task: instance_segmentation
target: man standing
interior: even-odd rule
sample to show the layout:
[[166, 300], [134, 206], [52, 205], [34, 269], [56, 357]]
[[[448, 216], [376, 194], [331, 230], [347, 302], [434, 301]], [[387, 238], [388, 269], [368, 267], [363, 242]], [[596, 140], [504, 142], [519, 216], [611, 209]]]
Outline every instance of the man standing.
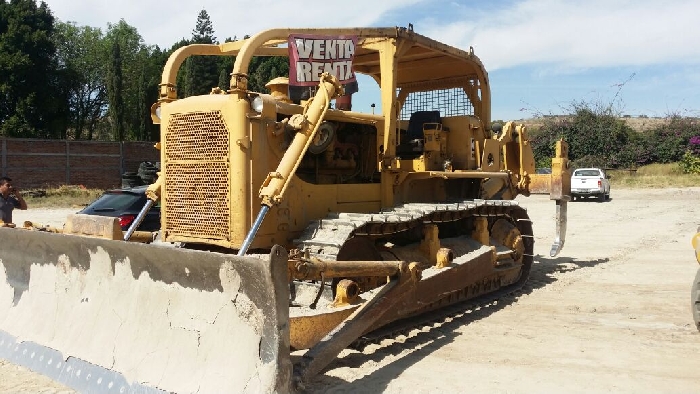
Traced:
[[18, 190], [12, 186], [12, 180], [7, 177], [0, 177], [0, 226], [3, 223], [12, 223], [12, 213], [15, 208], [19, 208], [21, 210], [26, 210], [28, 206]]

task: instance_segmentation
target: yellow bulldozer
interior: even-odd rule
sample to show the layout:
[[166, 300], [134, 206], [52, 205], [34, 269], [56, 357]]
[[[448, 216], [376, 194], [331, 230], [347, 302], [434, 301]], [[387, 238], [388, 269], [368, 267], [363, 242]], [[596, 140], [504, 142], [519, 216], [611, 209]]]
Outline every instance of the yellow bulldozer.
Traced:
[[[487, 72], [473, 50], [456, 49], [407, 28], [269, 29], [247, 39], [218, 45], [192, 44], [173, 52], [164, 68], [158, 102], [151, 107], [152, 119], [160, 125], [161, 170], [157, 181], [148, 188], [149, 202], [128, 231], [123, 232], [114, 218], [72, 214], [57, 232], [0, 228], [0, 356], [40, 372], [81, 391], [206, 392], [288, 392], [302, 386], [329, 365], [345, 347], [385, 335], [390, 324], [418, 322], [423, 313], [488, 294], [499, 295], [517, 290], [527, 279], [534, 257], [532, 223], [515, 196], [528, 195], [535, 165], [526, 127], [509, 122], [500, 126], [491, 125], [491, 95]], [[175, 82], [178, 69], [186, 58], [193, 56], [235, 56], [229, 90], [214, 88], [210, 94], [179, 99]], [[555, 238], [550, 254], [554, 257], [564, 246], [570, 175], [566, 142], [559, 141], [547, 183], [555, 208]], [[271, 80], [265, 93], [248, 91], [249, 64], [256, 55], [289, 57], [290, 76]], [[378, 85], [381, 93], [380, 114], [352, 111], [352, 94], [358, 89], [356, 74], [369, 75]], [[155, 202], [160, 201], [161, 229], [154, 236], [133, 231]]]

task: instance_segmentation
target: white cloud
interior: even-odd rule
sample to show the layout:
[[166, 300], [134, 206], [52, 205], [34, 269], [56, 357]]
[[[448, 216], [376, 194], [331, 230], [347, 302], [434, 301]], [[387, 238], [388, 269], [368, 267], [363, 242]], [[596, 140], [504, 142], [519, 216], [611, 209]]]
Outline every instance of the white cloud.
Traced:
[[[405, 25], [412, 22], [416, 32], [463, 49], [473, 47], [489, 72], [502, 69], [501, 78], [512, 72], [518, 76], [519, 89], [513, 90], [494, 82], [494, 112], [503, 118], [521, 117], [520, 104], [507, 101], [504, 97], [527, 102], [545, 112], [549, 109], [559, 112], [559, 105], [555, 104], [588, 97], [592, 94], [615, 94], [610, 81], [623, 82], [633, 71], [638, 73], [622, 91], [627, 107], [639, 113], [660, 114], [670, 108], [700, 108], [700, 94], [696, 90], [700, 60], [700, 1], [696, 0], [450, 0], [357, 0], [343, 3], [314, 0], [263, 0], [253, 1], [231, 0], [110, 1], [104, 0], [45, 0], [58, 19], [103, 28], [122, 19], [137, 28], [146, 43], [168, 48], [180, 39], [191, 37], [199, 11], [205, 8], [209, 12], [218, 41], [276, 27], [348, 27]], [[378, 95], [378, 89], [371, 82], [361, 90]]]
[[700, 13], [700, 2], [693, 0], [668, 0], [664, 1], [644, 0], [631, 1], [621, 0], [592, 0], [584, 1], [546, 0], [525, 0], [500, 9], [476, 13], [466, 7], [452, 5], [454, 22], [445, 24], [444, 21], [426, 20], [421, 22], [419, 32], [465, 49], [471, 45], [489, 70], [539, 63], [553, 64], [566, 68], [609, 67], [630, 65], [677, 64], [700, 64], [700, 31], [698, 17]]
[[[694, 64], [700, 63], [700, 31], [698, 17], [700, 13], [700, 0], [590, 0], [584, 1], [542, 0], [470, 2], [445, 2], [438, 0], [356, 0], [343, 4], [314, 0], [265, 0], [253, 1], [231, 0], [172, 0], [168, 2], [129, 0], [116, 1], [98, 0], [45, 0], [58, 19], [96, 27], [105, 27], [108, 22], [115, 23], [122, 19], [139, 30], [146, 43], [168, 47], [180, 39], [190, 37], [200, 10], [205, 9], [210, 15], [217, 39], [252, 34], [272, 27], [343, 27], [393, 25], [397, 18], [410, 18], [418, 32], [464, 49], [472, 45], [489, 70], [527, 64], [546, 63], [560, 69], [673, 63]], [[420, 13], [429, 8], [431, 13]]]
[[198, 13], [204, 8], [209, 14], [218, 40], [222, 41], [228, 37], [251, 35], [268, 28], [291, 27], [352, 27], [375, 26], [386, 13], [397, 8], [409, 7], [422, 0], [355, 0], [345, 6], [320, 0], [287, 0], [283, 1], [267, 0], [250, 1], [234, 0], [206, 0], [192, 1], [188, 0], [154, 1], [125, 0], [117, 1], [94, 0], [45, 0], [55, 17], [65, 22], [72, 21], [78, 24], [102, 28], [123, 18], [129, 25], [136, 27], [144, 39], [146, 44], [156, 44], [162, 47], [168, 47], [183, 38], [190, 38], [196, 23]]

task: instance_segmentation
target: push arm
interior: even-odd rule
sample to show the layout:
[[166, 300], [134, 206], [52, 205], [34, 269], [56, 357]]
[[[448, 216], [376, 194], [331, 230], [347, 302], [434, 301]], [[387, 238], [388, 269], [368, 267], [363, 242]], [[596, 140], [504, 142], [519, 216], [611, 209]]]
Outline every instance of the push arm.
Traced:
[[244, 255], [252, 242], [267, 213], [272, 206], [280, 203], [288, 186], [309, 146], [313, 140], [320, 125], [324, 118], [332, 98], [342, 94], [342, 87], [336, 77], [325, 72], [321, 77], [319, 88], [314, 98], [309, 102], [302, 115], [295, 115], [290, 119], [289, 124], [298, 130], [293, 140], [283, 156], [276, 170], [268, 174], [260, 189], [259, 196], [262, 201], [261, 209], [252, 227], [249, 231], [238, 253], [239, 257]]

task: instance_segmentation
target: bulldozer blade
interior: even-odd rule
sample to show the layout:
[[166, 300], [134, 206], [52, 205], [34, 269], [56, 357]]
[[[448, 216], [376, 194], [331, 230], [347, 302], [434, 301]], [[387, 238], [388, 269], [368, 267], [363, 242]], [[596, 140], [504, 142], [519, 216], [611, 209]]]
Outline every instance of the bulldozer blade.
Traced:
[[551, 174], [531, 174], [530, 177], [529, 192], [532, 194], [550, 194], [552, 183], [552, 178]]
[[81, 392], [289, 392], [292, 370], [289, 352], [289, 292], [287, 280], [287, 253], [282, 247], [274, 247], [268, 259], [175, 248], [170, 246], [133, 243], [17, 229], [0, 229], [0, 357], [32, 369]]

